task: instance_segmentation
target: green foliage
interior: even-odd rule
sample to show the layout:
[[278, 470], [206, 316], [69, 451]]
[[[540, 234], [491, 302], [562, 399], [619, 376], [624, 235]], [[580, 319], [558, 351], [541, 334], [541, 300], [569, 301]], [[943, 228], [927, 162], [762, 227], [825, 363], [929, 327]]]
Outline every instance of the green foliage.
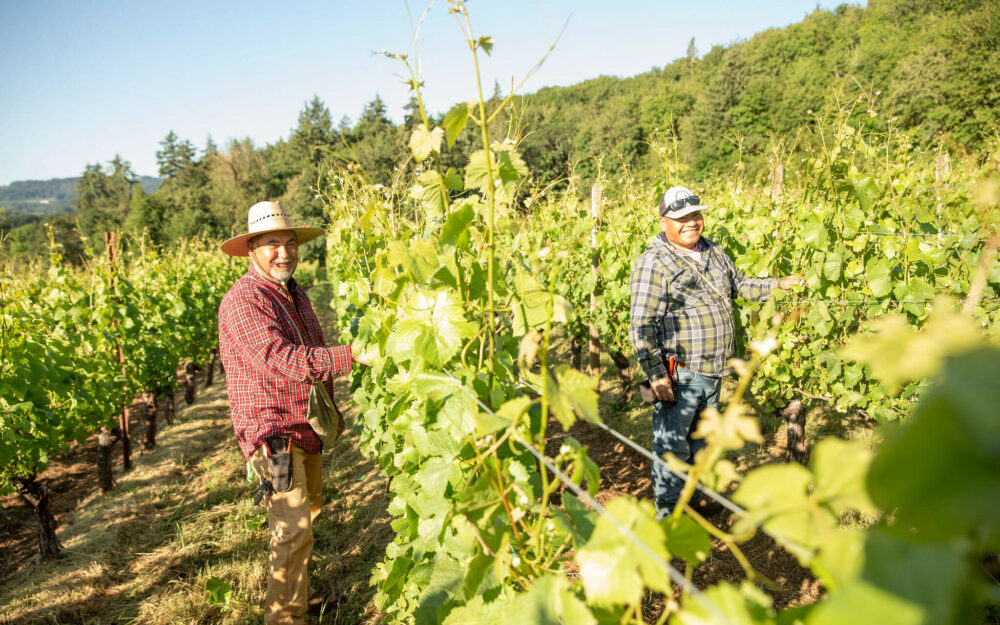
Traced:
[[[809, 159], [829, 145], [822, 136], [801, 130], [853, 101], [853, 126], [863, 120], [873, 132], [908, 130], [911, 146], [927, 148], [942, 140], [951, 151], [980, 150], [989, 145], [1000, 111], [1000, 100], [995, 95], [1000, 61], [995, 35], [1000, 14], [996, 2], [950, 2], [874, 3], [866, 8], [844, 5], [832, 10], [815, 10], [798, 23], [698, 55], [692, 40], [686, 56], [631, 78], [598, 77], [573, 86], [543, 89], [486, 121], [489, 134], [498, 135], [515, 128], [518, 154], [540, 185], [550, 184], [580, 193], [593, 181], [632, 176], [657, 188], [682, 174], [693, 180], [708, 180], [715, 174], [758, 175], [779, 160]], [[389, 186], [402, 170], [423, 167], [433, 158], [415, 194], [444, 214], [453, 186], [447, 171], [462, 171], [473, 153], [484, 149], [468, 103], [458, 103], [443, 115], [428, 114], [413, 100], [402, 125], [394, 124], [377, 94], [353, 123], [346, 117], [336, 126], [326, 105], [316, 95], [304, 103], [288, 139], [257, 148], [248, 139], [234, 140], [221, 150], [209, 142], [200, 155], [194, 144], [170, 131], [156, 155], [165, 182], [150, 206], [130, 203], [130, 192], [107, 184], [94, 195], [95, 166], [89, 166], [77, 195], [82, 232], [99, 249], [102, 232], [124, 225], [133, 233], [147, 229], [155, 245], [170, 245], [195, 235], [225, 238], [242, 229], [247, 207], [263, 199], [280, 199], [295, 219], [320, 226], [324, 213], [317, 186], [329, 167], [359, 166], [370, 181]], [[853, 194], [864, 211], [887, 187], [868, 173], [838, 177], [836, 192]], [[16, 184], [0, 190], [0, 205], [15, 213], [40, 197]], [[670, 160], [687, 171], [667, 166], [658, 147], [667, 136], [676, 142]], [[429, 130], [408, 162], [408, 145], [422, 123]], [[476, 36], [473, 49], [491, 55], [494, 43], [490, 36]], [[322, 261], [326, 250], [318, 244], [303, 248], [304, 257]], [[62, 207], [73, 199], [62, 184], [51, 193]], [[499, 88], [486, 103], [492, 112], [502, 100]], [[877, 89], [888, 106], [874, 117]], [[20, 254], [28, 246], [12, 245], [7, 251]], [[19, 239], [39, 238], [37, 227]], [[438, 126], [444, 131], [444, 141], [434, 138]], [[118, 171], [101, 175], [120, 180]], [[655, 192], [644, 199], [653, 204]]]
[[209, 602], [215, 605], [228, 606], [232, 598], [232, 587], [226, 582], [216, 577], [211, 577], [205, 581], [205, 588], [208, 594]]
[[[87, 258], [87, 271], [75, 270], [60, 262], [59, 247], [53, 243], [51, 266], [45, 271], [17, 277], [5, 272], [0, 283], [0, 319], [4, 336], [0, 352], [0, 408], [5, 416], [0, 424], [0, 492], [10, 492], [15, 479], [33, 476], [43, 469], [51, 458], [74, 441], [82, 443], [95, 428], [113, 425], [125, 402], [139, 392], [171, 390], [176, 386], [176, 372], [181, 359], [204, 363], [217, 341], [217, 305], [236, 276], [236, 269], [217, 253], [189, 243], [172, 254], [162, 255], [142, 245], [116, 268], [103, 257]], [[119, 346], [124, 358], [124, 368], [118, 361]]]
[[[655, 227], [651, 192], [629, 175], [606, 185], [602, 214], [593, 219], [573, 188], [543, 187], [518, 136], [490, 142], [489, 131], [463, 161], [455, 151], [439, 153], [442, 141], [457, 147], [473, 126], [489, 129], [483, 106], [454, 109], [440, 126], [414, 119], [407, 137], [413, 159], [434, 166], [400, 173], [390, 186], [374, 184], [354, 169], [332, 171], [319, 187], [329, 215], [328, 245], [340, 252], [326, 260], [343, 337], [369, 356], [373, 366], [356, 373], [352, 386], [362, 447], [391, 479], [389, 510], [396, 535], [371, 577], [388, 622], [500, 623], [514, 616], [527, 622], [641, 622], [646, 592], [675, 592], [668, 565], [674, 555], [695, 567], [711, 550], [710, 533], [698, 520], [679, 513], [657, 523], [650, 503], [616, 497], [601, 515], [567, 491], [552, 499], [563, 486], [533, 453], [541, 455], [582, 493], [596, 491], [600, 472], [579, 443], [568, 436], [558, 452], [545, 446], [550, 417], [566, 430], [579, 418], [599, 422], [595, 379], [571, 368], [547, 362], [553, 326], [578, 334], [592, 321], [608, 347], [628, 353], [629, 269]], [[989, 211], [970, 202], [969, 184], [990, 168], [971, 158], [952, 163], [953, 190], [927, 195], [936, 179], [934, 157], [913, 153], [910, 135], [882, 131], [874, 95], [830, 111], [803, 132], [824, 149], [801, 159], [777, 146], [771, 156], [784, 164], [784, 184], [764, 195], [767, 181], [750, 170], [708, 184], [710, 236], [732, 252], [740, 269], [755, 278], [805, 272], [809, 292], [782, 293], [762, 306], [740, 304], [742, 339], [756, 351], [741, 380], [763, 407], [786, 402], [794, 388], [830, 398], [834, 411], [866, 410], [874, 420], [895, 420], [921, 395], [916, 386], [1000, 320], [987, 302], [958, 315], [944, 302], [924, 302], [943, 292], [997, 298], [993, 267], [975, 282], [986, 247], [974, 234], [993, 225]], [[779, 611], [752, 582], [715, 585], [667, 606], [670, 623], [809, 623], [864, 622], [964, 623], [984, 600], [975, 559], [996, 546], [995, 507], [984, 490], [997, 469], [984, 409], [996, 400], [967, 405], [966, 395], [997, 367], [993, 348], [941, 382], [951, 391], [925, 394], [913, 422], [886, 434], [885, 449], [873, 451], [867, 441], [823, 440], [816, 445], [809, 466], [770, 464], [738, 476], [721, 455], [760, 438], [758, 425], [738, 398], [723, 414], [707, 412], [697, 434], [706, 438], [707, 450], [685, 472], [722, 490], [737, 481], [734, 499], [745, 508], [730, 531], [714, 530], [734, 550], [761, 529], [774, 537], [822, 582], [828, 594], [815, 605]], [[737, 109], [756, 88], [732, 66], [712, 97], [731, 97]], [[681, 172], [675, 134], [671, 146], [650, 145], [665, 170]], [[722, 67], [725, 51], [713, 51], [695, 66]], [[909, 470], [914, 453], [934, 459], [921, 470]], [[845, 354], [840, 350], [858, 330], [866, 334]], [[940, 511], [920, 506], [929, 489]], [[959, 386], [957, 378], [975, 370], [981, 375]], [[871, 323], [891, 310], [899, 321]], [[968, 488], [948, 484], [950, 475], [960, 475]], [[728, 124], [745, 113], [736, 110], [719, 119]], [[472, 53], [479, 39], [463, 26]], [[455, 1], [451, 9], [465, 18], [465, 4]]]
[[102, 241], [96, 246], [99, 250], [103, 244], [103, 232], [115, 231], [123, 224], [128, 213], [132, 192], [138, 181], [129, 163], [116, 155], [107, 168], [103, 168], [98, 164], [88, 165], [76, 185], [76, 202], [79, 218], [81, 233], [95, 242]]

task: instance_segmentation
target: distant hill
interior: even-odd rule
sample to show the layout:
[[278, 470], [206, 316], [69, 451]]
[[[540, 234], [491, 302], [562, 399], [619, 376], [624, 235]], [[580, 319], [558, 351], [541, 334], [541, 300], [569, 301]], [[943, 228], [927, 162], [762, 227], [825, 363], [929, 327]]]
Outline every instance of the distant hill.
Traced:
[[[37, 180], [15, 181], [6, 186], [0, 186], [0, 208], [5, 209], [8, 214], [34, 215], [43, 216], [72, 212], [74, 209], [75, 191], [78, 178], [60, 178], [41, 181]], [[152, 193], [159, 187], [161, 179], [149, 176], [140, 176], [139, 183], [147, 194]]]

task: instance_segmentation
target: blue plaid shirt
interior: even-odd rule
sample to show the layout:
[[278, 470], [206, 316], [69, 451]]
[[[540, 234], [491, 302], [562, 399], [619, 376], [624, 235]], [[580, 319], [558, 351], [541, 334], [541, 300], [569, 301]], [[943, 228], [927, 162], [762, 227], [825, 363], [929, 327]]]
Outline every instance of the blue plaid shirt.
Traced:
[[739, 270], [721, 247], [703, 237], [699, 242], [702, 257], [700, 262], [679, 253], [660, 232], [651, 242], [637, 261], [630, 278], [631, 306], [630, 336], [640, 366], [651, 381], [666, 377], [663, 359], [673, 356], [680, 365], [707, 376], [721, 377], [728, 372], [727, 362], [733, 356], [735, 348], [734, 300], [737, 296], [759, 301], [769, 296], [776, 283], [774, 279], [749, 279]]

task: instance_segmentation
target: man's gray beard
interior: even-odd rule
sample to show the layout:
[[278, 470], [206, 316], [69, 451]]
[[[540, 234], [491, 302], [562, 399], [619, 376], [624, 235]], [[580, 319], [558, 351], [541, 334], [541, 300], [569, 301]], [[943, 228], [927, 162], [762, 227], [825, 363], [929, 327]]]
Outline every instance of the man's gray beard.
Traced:
[[283, 282], [287, 282], [292, 276], [294, 272], [294, 269], [280, 269], [272, 267], [271, 272], [272, 277], [279, 281]]

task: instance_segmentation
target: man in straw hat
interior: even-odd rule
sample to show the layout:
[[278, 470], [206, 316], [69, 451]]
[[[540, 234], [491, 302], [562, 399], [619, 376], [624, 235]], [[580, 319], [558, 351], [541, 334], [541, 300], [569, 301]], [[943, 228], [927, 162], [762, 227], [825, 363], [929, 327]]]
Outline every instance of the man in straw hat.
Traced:
[[325, 347], [323, 334], [305, 291], [292, 278], [298, 259], [298, 246], [321, 235], [322, 228], [294, 227], [278, 202], [260, 202], [248, 209], [248, 232], [225, 241], [220, 249], [229, 256], [249, 257], [249, 268], [223, 298], [219, 311], [219, 348], [227, 379], [227, 389], [234, 428], [240, 451], [261, 476], [260, 494], [266, 495], [270, 532], [269, 579], [265, 604], [266, 624], [303, 623], [306, 611], [322, 602], [310, 599], [308, 570], [313, 544], [312, 525], [321, 510], [322, 442], [306, 420], [311, 384], [321, 380], [333, 397], [333, 376], [349, 374], [354, 360], [350, 346]]
[[[766, 299], [776, 287], [784, 290], [806, 283], [799, 275], [778, 279], [745, 277], [722, 248], [701, 236], [705, 226], [700, 198], [685, 187], [675, 186], [667, 190], [661, 198], [658, 209], [660, 229], [636, 262], [630, 277], [631, 307], [630, 337], [640, 364], [649, 381], [649, 399], [653, 404], [653, 452], [660, 457], [669, 452], [682, 461], [690, 463], [705, 443], [702, 439], [693, 437], [701, 414], [707, 407], [718, 407], [721, 378], [729, 372], [728, 362], [735, 352], [734, 298], [739, 297], [755, 300]], [[669, 515], [678, 502], [685, 481], [655, 461], [652, 467], [654, 499], [658, 519]], [[694, 497], [695, 510], [711, 512], [716, 504]]]

